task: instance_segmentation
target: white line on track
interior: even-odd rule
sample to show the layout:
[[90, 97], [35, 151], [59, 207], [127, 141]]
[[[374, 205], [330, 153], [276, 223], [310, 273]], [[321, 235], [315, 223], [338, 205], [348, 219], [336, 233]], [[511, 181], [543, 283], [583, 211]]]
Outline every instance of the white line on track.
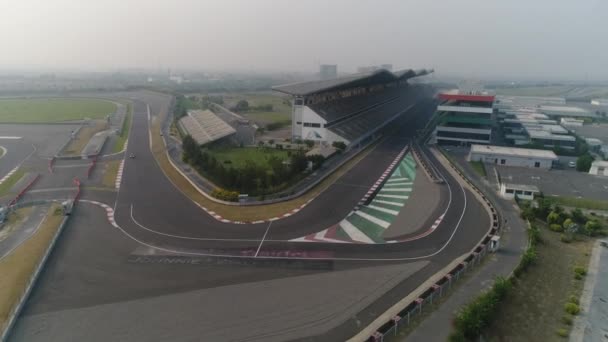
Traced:
[[271, 221], [268, 226], [264, 235], [263, 236], [261, 241], [256, 252], [254, 257], [257, 257], [264, 241], [269, 231], [272, 224], [272, 221]]

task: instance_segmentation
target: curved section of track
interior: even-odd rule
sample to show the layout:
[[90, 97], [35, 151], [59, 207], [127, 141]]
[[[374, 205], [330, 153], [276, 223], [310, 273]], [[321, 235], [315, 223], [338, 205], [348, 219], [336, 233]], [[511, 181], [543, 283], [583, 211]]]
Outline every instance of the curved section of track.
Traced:
[[[137, 159], [127, 161], [124, 168], [122, 184], [115, 207], [115, 220], [122, 230], [131, 238], [142, 244], [171, 253], [191, 255], [246, 257], [274, 257], [272, 251], [298, 251], [320, 258], [340, 260], [412, 260], [432, 257], [447, 249], [465, 221], [475, 221], [482, 230], [468, 241], [478, 241], [489, 225], [489, 217], [483, 217], [483, 208], [433, 157], [429, 157], [446, 179], [447, 187], [454, 194], [440, 224], [429, 234], [414, 233], [400, 238], [398, 243], [371, 245], [312, 243], [297, 243], [286, 241], [292, 238], [320, 231], [338, 222], [349, 212], [390, 162], [409, 141], [406, 137], [413, 136], [417, 125], [410, 122], [402, 122], [396, 133], [382, 142], [363, 160], [322, 193], [299, 213], [272, 223], [248, 224], [230, 224], [219, 222], [211, 217], [177, 189], [160, 170], [149, 148], [149, 118], [147, 104], [135, 100], [133, 121], [128, 152], [136, 154]], [[362, 186], [353, 187], [344, 184], [357, 184]], [[416, 119], [416, 113], [411, 113], [410, 118]]]

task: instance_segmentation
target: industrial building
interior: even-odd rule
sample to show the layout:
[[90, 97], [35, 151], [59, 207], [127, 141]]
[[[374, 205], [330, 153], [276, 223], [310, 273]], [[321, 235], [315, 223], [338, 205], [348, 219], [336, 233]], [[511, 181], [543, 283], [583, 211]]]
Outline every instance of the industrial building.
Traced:
[[[537, 98], [533, 101], [526, 97], [511, 97], [509, 102], [501, 102], [496, 107], [496, 114], [497, 120], [501, 126], [505, 141], [514, 145], [532, 145], [544, 148], [559, 148], [571, 150], [575, 149], [576, 145], [576, 138], [565, 128], [547, 114], [541, 112], [542, 105], [538, 101], [549, 101], [550, 98]], [[566, 122], [571, 123], [573, 119], [567, 118]]]
[[508, 147], [485, 145], [472, 145], [467, 159], [470, 161], [480, 161], [486, 163], [495, 164], [505, 166], [526, 167], [533, 168], [550, 169], [558, 159], [555, 153], [551, 151]]
[[599, 106], [608, 107], [608, 99], [592, 99], [591, 102], [591, 104], [595, 106]]
[[579, 107], [563, 106], [546, 105], [542, 105], [538, 108], [540, 112], [549, 116], [560, 117], [585, 117], [592, 118], [597, 116], [596, 112], [586, 110]]
[[437, 109], [440, 120], [434, 131], [434, 139], [437, 144], [452, 145], [489, 144], [492, 138], [493, 114], [493, 104], [496, 96], [484, 92], [466, 91], [468, 92], [456, 91], [440, 93], [438, 97], [441, 102], [438, 106]]
[[330, 146], [333, 142], [342, 142], [348, 145], [355, 145], [373, 138], [382, 128], [405, 112], [416, 103], [424, 91], [422, 87], [409, 85], [408, 79], [429, 74], [432, 70], [414, 70], [410, 69], [393, 72], [382, 69], [376, 71], [340, 77], [328, 80], [296, 83], [276, 86], [272, 89], [292, 96], [292, 140], [302, 139], [311, 140]]
[[608, 161], [598, 161], [600, 160], [592, 162], [592, 163], [589, 173], [589, 174], [593, 175], [608, 176]]

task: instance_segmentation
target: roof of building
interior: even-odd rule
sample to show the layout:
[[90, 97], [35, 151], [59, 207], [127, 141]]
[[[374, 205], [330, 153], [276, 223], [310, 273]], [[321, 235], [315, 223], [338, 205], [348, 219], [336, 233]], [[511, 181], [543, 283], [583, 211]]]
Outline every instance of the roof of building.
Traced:
[[537, 129], [532, 129], [526, 128], [526, 130], [531, 139], [539, 139], [559, 141], [576, 141], [576, 138], [574, 136], [563, 134], [555, 134], [549, 131]]
[[533, 149], [529, 149], [509, 147], [498, 146], [492, 145], [482, 145], [472, 144], [469, 152], [474, 153], [489, 154], [511, 156], [526, 157], [530, 157], [546, 159], [557, 160], [558, 158], [553, 151]]
[[454, 90], [446, 91], [439, 94], [438, 98], [445, 101], [450, 100], [454, 100], [472, 102], [494, 102], [496, 96], [485, 91], [463, 91], [456, 89]]
[[519, 184], [507, 183], [503, 183], [503, 184], [506, 188], [511, 189], [523, 191], [530, 191], [535, 193], [539, 193], [540, 191], [538, 187], [534, 185]]
[[235, 133], [237, 131], [209, 110], [196, 110], [194, 111], [188, 111], [188, 115], [182, 117], [179, 121], [185, 129], [199, 145], [202, 145], [222, 138]]
[[608, 161], [607, 161], [596, 160], [592, 162], [592, 166], [601, 167], [603, 167], [608, 168]]
[[373, 71], [344, 76], [326, 80], [302, 82], [280, 85], [272, 87], [273, 90], [291, 95], [302, 96], [311, 95], [316, 93], [359, 86], [363, 86], [373, 83], [382, 83], [426, 75], [434, 71], [425, 69], [417, 70], [407, 69], [393, 72], [383, 69]]

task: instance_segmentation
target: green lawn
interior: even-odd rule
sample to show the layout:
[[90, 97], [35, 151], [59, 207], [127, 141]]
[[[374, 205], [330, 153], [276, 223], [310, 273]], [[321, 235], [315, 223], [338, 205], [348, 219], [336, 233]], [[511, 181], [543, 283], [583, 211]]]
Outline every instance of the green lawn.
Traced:
[[472, 168], [481, 176], [484, 177], [488, 176], [487, 175], [484, 163], [480, 161], [471, 161], [470, 163]]
[[[250, 160], [261, 166], [268, 166], [267, 161], [270, 156], [276, 156], [282, 159], [287, 159], [288, 157], [287, 151], [267, 148], [247, 147], [239, 148], [241, 147], [223, 147], [221, 148], [216, 148], [208, 149], [207, 151], [214, 156], [219, 162], [224, 164], [225, 166], [230, 165], [234, 167], [239, 167], [244, 165], [247, 160]], [[225, 164], [226, 160], [231, 160], [232, 164]]]
[[291, 121], [291, 106], [285, 103], [285, 97], [278, 96], [267, 94], [232, 94], [224, 96], [226, 105], [230, 107], [242, 99], [247, 100], [250, 106], [257, 106], [269, 104], [273, 104], [273, 111], [252, 111], [241, 113], [244, 116], [254, 121], [267, 124], [272, 122]]
[[103, 119], [107, 115], [115, 112], [116, 106], [113, 102], [95, 99], [75, 98], [36, 98], [34, 99], [0, 99], [0, 123], [28, 123], [51, 122], [59, 122], [76, 120], [80, 120], [84, 118], [99, 119]]
[[537, 245], [538, 260], [515, 281], [515, 286], [509, 294], [487, 331], [485, 340], [493, 342], [514, 341], [568, 341], [557, 335], [558, 329], [571, 329], [561, 317], [570, 317], [564, 310], [564, 305], [570, 296], [579, 297], [584, 285], [584, 279], [578, 280], [574, 278], [574, 268], [578, 266], [587, 267], [593, 240], [582, 237], [580, 241], [575, 241], [569, 244], [560, 242], [560, 233], [551, 232], [546, 228], [541, 228], [542, 242]]
[[113, 152], [121, 152], [123, 149], [127, 139], [128, 139], [129, 131], [131, 125], [132, 115], [131, 106], [127, 106], [127, 111], [120, 134], [118, 135], [113, 148]]
[[578, 208], [584, 209], [601, 210], [608, 210], [608, 201], [604, 201], [582, 198], [569, 197], [559, 196], [549, 196], [556, 203], [560, 205]]
[[4, 195], [25, 175], [25, 171], [21, 169], [16, 169], [18, 170], [14, 173], [1, 184], [0, 185], [0, 196]]

